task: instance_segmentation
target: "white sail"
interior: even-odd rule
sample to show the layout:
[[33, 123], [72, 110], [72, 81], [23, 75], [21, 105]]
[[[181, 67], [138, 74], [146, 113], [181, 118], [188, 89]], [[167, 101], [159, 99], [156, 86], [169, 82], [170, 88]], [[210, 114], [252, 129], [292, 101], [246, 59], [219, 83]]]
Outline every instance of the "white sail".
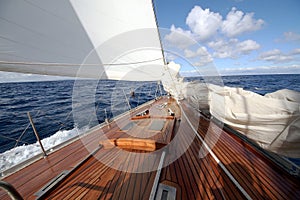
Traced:
[[164, 71], [164, 60], [158, 30], [151, 0], [130, 0], [122, 1], [112, 0], [108, 1], [90, 0], [72, 0], [68, 1], [54, 0], [49, 1], [31, 0], [20, 1], [16, 0], [5, 0], [0, 2], [0, 70], [4, 71], [39, 74], [108, 79], [141, 80], [148, 81], [160, 79]]
[[289, 157], [300, 158], [300, 93], [295, 91], [285, 89], [277, 91], [273, 93], [269, 93], [263, 96], [250, 91], [247, 91], [240, 88], [223, 87], [211, 84], [195, 83], [189, 83], [185, 89], [187, 94], [185, 96], [189, 96], [189, 100], [193, 101], [193, 103], [201, 109], [209, 109], [210, 112], [214, 117], [238, 131], [256, 143], [261, 147], [269, 151]]

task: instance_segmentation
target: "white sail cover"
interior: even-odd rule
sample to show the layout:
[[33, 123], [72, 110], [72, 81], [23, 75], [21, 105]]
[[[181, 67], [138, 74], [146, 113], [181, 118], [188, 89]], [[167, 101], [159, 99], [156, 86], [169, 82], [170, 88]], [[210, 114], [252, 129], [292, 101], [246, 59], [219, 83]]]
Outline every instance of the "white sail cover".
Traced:
[[56, 0], [1, 0], [0, 5], [0, 71], [66, 76], [108, 79], [141, 80], [145, 81], [160, 80], [164, 69], [164, 62], [157, 25], [151, 0], [128, 0], [124, 1], [116, 0], [72, 0], [68, 1]]
[[164, 85], [164, 90], [170, 94], [175, 98], [178, 99], [182, 99], [183, 97], [182, 91], [185, 84], [183, 82], [183, 78], [179, 75], [179, 71], [181, 67], [180, 65], [172, 61], [173, 62], [168, 63], [168, 68], [166, 68], [164, 75], [163, 73], [162, 81], [163, 87]]
[[[272, 152], [280, 154], [289, 157], [300, 158], [300, 93], [298, 92], [286, 89], [277, 91], [273, 93], [269, 93], [263, 96], [250, 91], [247, 91], [240, 88], [223, 87], [215, 85], [197, 83], [199, 84], [190, 84], [186, 86], [188, 93], [193, 93], [194, 103], [196, 102], [200, 108], [209, 109], [210, 113], [219, 120], [235, 129], [249, 138], [263, 148]], [[190, 91], [194, 88], [193, 92]], [[202, 91], [200, 93], [196, 91]]]

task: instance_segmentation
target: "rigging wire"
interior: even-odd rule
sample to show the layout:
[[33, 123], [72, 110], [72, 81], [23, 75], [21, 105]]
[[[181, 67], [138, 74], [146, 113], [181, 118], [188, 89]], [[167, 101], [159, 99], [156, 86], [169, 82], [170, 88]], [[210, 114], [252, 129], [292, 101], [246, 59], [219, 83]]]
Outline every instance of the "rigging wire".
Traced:
[[21, 134], [17, 140], [15, 140], [16, 142], [14, 148], [18, 146], [19, 141], [21, 141], [21, 139], [27, 130], [30, 126], [30, 123], [28, 123], [26, 127]]
[[[18, 139], [10, 138], [11, 139], [15, 141], [16, 141], [14, 148], [18, 146], [19, 142], [22, 142], [26, 144], [30, 144], [29, 143], [21, 140], [24, 135], [29, 127], [30, 127], [30, 123], [28, 123], [26, 127], [20, 135]], [[35, 114], [34, 118], [42, 114], [44, 114], [43, 118], [46, 118], [53, 121], [53, 119], [54, 118], [52, 118], [48, 116], [47, 116], [45, 112], [41, 110], [37, 110], [39, 111]], [[56, 123], [60, 124], [60, 129], [58, 130], [61, 130], [65, 125], [65, 123], [63, 121], [59, 120], [54, 120]], [[73, 111], [70, 111], [67, 116], [64, 120], [65, 122], [68, 119], [72, 112]], [[9, 138], [8, 136], [7, 138]]]
[[[0, 137], [11, 140], [16, 141], [17, 141], [15, 138], [9, 137], [2, 134], [0, 134]], [[18, 141], [21, 142], [25, 144], [30, 144], [28, 142], [21, 140]]]
[[[19, 142], [22, 138], [25, 133], [30, 126], [30, 122], [29, 122], [26, 127], [22, 133], [16, 141], [16, 143], [14, 147], [14, 148], [17, 147], [17, 146]], [[40, 110], [39, 110], [34, 117], [38, 117], [37, 116], [40, 112]]]
[[[18, 138], [18, 139], [13, 138], [11, 137], [5, 136], [2, 134], [1, 133], [0, 137], [8, 139], [15, 141], [16, 141], [15, 146], [14, 144], [14, 148], [18, 146], [16, 145], [20, 144], [18, 143], [21, 142], [25, 144], [29, 144], [28, 142], [21, 140], [24, 135], [29, 127], [30, 127], [30, 123], [28, 123], [26, 127], [23, 131]], [[40, 112], [39, 110], [35, 116], [36, 117], [39, 113]]]

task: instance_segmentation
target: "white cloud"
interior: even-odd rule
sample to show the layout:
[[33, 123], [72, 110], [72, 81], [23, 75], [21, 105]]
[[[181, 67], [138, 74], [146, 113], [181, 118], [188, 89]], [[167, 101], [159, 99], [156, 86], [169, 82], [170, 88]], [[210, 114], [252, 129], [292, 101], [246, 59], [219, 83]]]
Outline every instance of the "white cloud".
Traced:
[[199, 76], [199, 72], [196, 70], [191, 70], [187, 71], [180, 71], [180, 76], [184, 77], [188, 77]]
[[275, 38], [275, 42], [300, 42], [300, 34], [290, 31], [288, 32], [284, 32], [282, 36], [280, 38], [276, 39]]
[[[264, 23], [264, 21], [260, 19], [254, 19], [254, 13], [244, 13], [233, 7], [223, 22], [222, 17], [219, 13], [212, 12], [208, 9], [203, 9], [199, 6], [195, 6], [189, 13], [186, 19], [186, 23], [190, 30], [185, 30], [179, 27], [171, 26], [171, 33], [164, 38], [169, 43], [183, 50], [192, 45], [192, 41], [203, 42], [214, 51], [211, 55], [216, 58], [237, 58], [242, 55], [250, 54], [251, 52], [260, 48], [260, 45], [256, 42], [250, 39], [241, 42], [237, 39], [232, 37], [243, 33], [257, 30], [261, 28]], [[198, 57], [200, 52], [192, 52], [186, 49], [184, 53], [186, 57], [192, 57], [195, 53]], [[214, 35], [224, 39], [218, 39], [209, 41]], [[212, 57], [206, 57], [207, 62], [212, 60]]]
[[239, 51], [243, 54], [247, 54], [254, 50], [256, 50], [260, 48], [260, 45], [256, 42], [252, 40], [246, 40], [244, 41], [239, 43], [238, 42], [236, 46]]
[[195, 6], [189, 13], [187, 18], [186, 19], [186, 23], [194, 34], [196, 34], [198, 39], [201, 40], [206, 40], [214, 35], [220, 27], [222, 23], [222, 16], [218, 13], [216, 13], [212, 12], [208, 9], [203, 10], [200, 6]]
[[241, 55], [245, 55], [250, 53], [252, 51], [256, 50], [260, 48], [260, 45], [256, 42], [252, 40], [246, 40], [241, 42], [240, 43], [238, 39], [230, 39], [227, 41], [220, 39], [219, 40], [213, 41], [208, 43], [208, 46], [214, 50], [213, 56], [217, 58], [236, 58]]
[[210, 54], [207, 50], [206, 47], [203, 46], [194, 51], [188, 49], [184, 50], [184, 54], [186, 58], [196, 58], [196, 61], [194, 62], [193, 63], [194, 66], [203, 66], [207, 64], [212, 62], [213, 60], [212, 56]]
[[300, 34], [299, 34], [292, 32], [285, 32], [284, 35], [284, 39], [287, 41], [300, 41]]
[[209, 54], [206, 48], [206, 47], [203, 46], [199, 48], [198, 47], [197, 51], [193, 51], [188, 49], [185, 49], [184, 52], [185, 57], [189, 58], [193, 58], [199, 56], [205, 56]]
[[218, 40], [209, 42], [208, 45], [211, 48], [215, 51], [213, 54], [214, 57], [219, 58], [223, 58], [234, 57], [234, 52], [233, 54], [234, 49], [233, 47], [233, 43], [236, 43], [237, 39], [232, 39], [226, 42], [225, 40], [219, 39]]
[[265, 22], [261, 19], [255, 20], [254, 17], [253, 19], [254, 13], [248, 13], [244, 14], [243, 12], [238, 10], [234, 7], [233, 7], [226, 17], [226, 20], [223, 21], [222, 27], [222, 31], [226, 36], [230, 37], [234, 37], [243, 33], [248, 32], [255, 31], [260, 29], [264, 23]]
[[282, 53], [279, 49], [276, 49], [261, 53], [258, 57], [259, 60], [274, 62], [274, 63], [285, 62], [291, 61], [293, 60], [292, 51], [290, 54], [286, 54]]
[[194, 65], [194, 69], [180, 71], [180, 75], [185, 77], [194, 76], [219, 76], [219, 72], [218, 71], [213, 64], [212, 62], [211, 64], [204, 66], [198, 66]]
[[[266, 66], [248, 67], [232, 68], [218, 69], [218, 74], [221, 75], [248, 75], [267, 74], [300, 74], [300, 65], [288, 65], [286, 66]], [[198, 69], [199, 70], [182, 71], [180, 73], [181, 75], [186, 77], [190, 76], [209, 75], [212, 73], [203, 73]], [[217, 74], [215, 70], [215, 75]]]
[[300, 55], [300, 48], [299, 48], [292, 50], [290, 54], [293, 55]]
[[174, 54], [170, 53], [172, 52], [167, 52], [165, 51], [164, 53], [167, 61], [171, 61], [176, 59], [177, 57], [178, 59], [178, 55]]
[[72, 80], [75, 78], [66, 77], [60, 76], [62, 77], [56, 76], [39, 75], [31, 74], [27, 74], [11, 72], [0, 72], [0, 83], [11, 82], [23, 82], [42, 81], [46, 81], [65, 80]]
[[288, 65], [286, 66], [262, 66], [243, 68], [228, 68], [219, 70], [220, 74], [223, 75], [237, 75], [244, 74], [242, 75], [249, 74], [247, 75], [258, 74], [300, 74], [300, 65]]
[[[236, 59], [244, 55], [248, 55], [261, 48], [261, 45], [255, 41], [250, 39], [241, 41], [236, 37], [246, 33], [256, 31], [262, 28], [265, 23], [264, 20], [255, 18], [253, 12], [249, 13], [245, 13], [237, 8], [233, 7], [224, 20], [219, 13], [210, 11], [209, 9], [203, 9], [199, 6], [195, 6], [189, 13], [186, 19], [186, 23], [189, 29], [185, 30], [179, 27], [171, 26], [171, 33], [165, 37], [166, 40], [181, 49], [185, 57], [191, 61], [194, 66], [203, 66], [208, 64], [213, 61], [214, 58], [229, 58]], [[257, 58], [257, 60], [275, 63], [288, 63], [297, 59], [299, 60], [300, 48], [292, 50], [288, 53], [284, 53], [277, 49], [261, 53]], [[294, 32], [285, 32], [282, 41], [300, 41], [300, 35]], [[191, 49], [191, 45], [198, 44], [195, 42], [204, 42], [196, 48]], [[254, 73], [256, 68], [252, 69], [248, 69], [242, 68], [240, 71], [244, 70], [246, 72], [250, 71]], [[262, 66], [257, 72], [260, 73], [264, 73]], [[280, 68], [289, 71], [294, 68], [287, 67], [289, 68]], [[283, 73], [283, 71], [278, 70], [279, 73]], [[205, 43], [206, 47], [203, 46]]]
[[191, 31], [184, 30], [181, 28], [176, 28], [173, 24], [171, 27], [171, 32], [167, 35], [164, 38], [164, 44], [168, 46], [175, 46], [181, 49], [183, 49], [188, 47], [191, 45], [195, 44], [196, 42], [193, 38]]
[[245, 13], [239, 10], [237, 10], [234, 6], [231, 10], [227, 15], [224, 21], [219, 13], [211, 12], [208, 8], [203, 10], [200, 6], [195, 6], [190, 12], [186, 19], [186, 23], [190, 29], [193, 34], [197, 35], [197, 39], [203, 41], [208, 39], [215, 35], [219, 31], [223, 33], [228, 37], [234, 37], [242, 34], [246, 32], [250, 32], [255, 31], [261, 29], [265, 22], [261, 19], [254, 19], [254, 13]]

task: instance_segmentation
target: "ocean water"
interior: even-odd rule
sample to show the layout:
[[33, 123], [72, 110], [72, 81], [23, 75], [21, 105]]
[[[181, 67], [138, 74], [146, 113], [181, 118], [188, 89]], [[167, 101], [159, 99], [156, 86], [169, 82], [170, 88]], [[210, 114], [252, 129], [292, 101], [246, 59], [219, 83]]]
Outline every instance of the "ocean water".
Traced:
[[[275, 74], [273, 75], [246, 75], [224, 76], [222, 77], [223, 85], [225, 86], [242, 88], [259, 94], [264, 95], [264, 94], [274, 92], [281, 89], [288, 89], [300, 92], [300, 74]], [[197, 77], [191, 77], [186, 79], [189, 81], [200, 79]], [[215, 84], [213, 76], [211, 82]], [[220, 84], [219, 82], [216, 84]]]
[[[109, 81], [102, 81], [98, 82], [87, 80], [75, 81], [69, 80], [65, 81], [32, 82], [20, 83], [0, 83], [0, 153], [19, 145], [35, 143], [36, 139], [31, 126], [27, 127], [29, 123], [27, 112], [31, 115], [41, 138], [49, 137], [60, 130], [71, 130], [75, 128], [81, 129], [88, 125], [90, 127], [94, 126], [98, 123], [102, 123], [106, 117], [111, 118], [128, 110], [129, 106], [126, 100], [126, 97], [130, 103], [130, 107], [134, 107], [155, 98], [156, 87], [156, 83], [150, 83], [146, 84], [140, 83]], [[89, 122], [77, 120], [77, 125], [73, 118], [72, 108], [79, 110], [88, 107], [86, 106], [95, 107], [97, 114], [97, 121], [94, 120]], [[130, 96], [131, 90], [135, 90], [135, 97]], [[74, 99], [74, 93], [79, 93], [81, 96]], [[21, 140], [16, 144], [18, 139]]]
[[[91, 127], [103, 122], [106, 117], [111, 118], [128, 110], [152, 99], [161, 91], [157, 86], [156, 82], [144, 83], [140, 82], [136, 83], [121, 81], [101, 81], [97, 82], [89, 80], [82, 80], [78, 81], [70, 80], [64, 81], [33, 82], [21, 83], [0, 83], [0, 172], [11, 166], [31, 156], [40, 150], [31, 126], [30, 126], [27, 114], [29, 111], [46, 149], [48, 149], [52, 146], [64, 141], [82, 132]], [[263, 95], [267, 93], [286, 88], [300, 92], [300, 75], [249, 75], [247, 76], [228, 76], [222, 77], [224, 85], [232, 87], [240, 87]], [[80, 116], [74, 120], [74, 112], [81, 112]], [[90, 117], [89, 111], [95, 111], [96, 117]], [[198, 77], [187, 78], [188, 81], [202, 79]], [[135, 95], [130, 95], [134, 89]], [[27, 148], [29, 144], [32, 148]], [[88, 107], [92, 109], [85, 109]]]

